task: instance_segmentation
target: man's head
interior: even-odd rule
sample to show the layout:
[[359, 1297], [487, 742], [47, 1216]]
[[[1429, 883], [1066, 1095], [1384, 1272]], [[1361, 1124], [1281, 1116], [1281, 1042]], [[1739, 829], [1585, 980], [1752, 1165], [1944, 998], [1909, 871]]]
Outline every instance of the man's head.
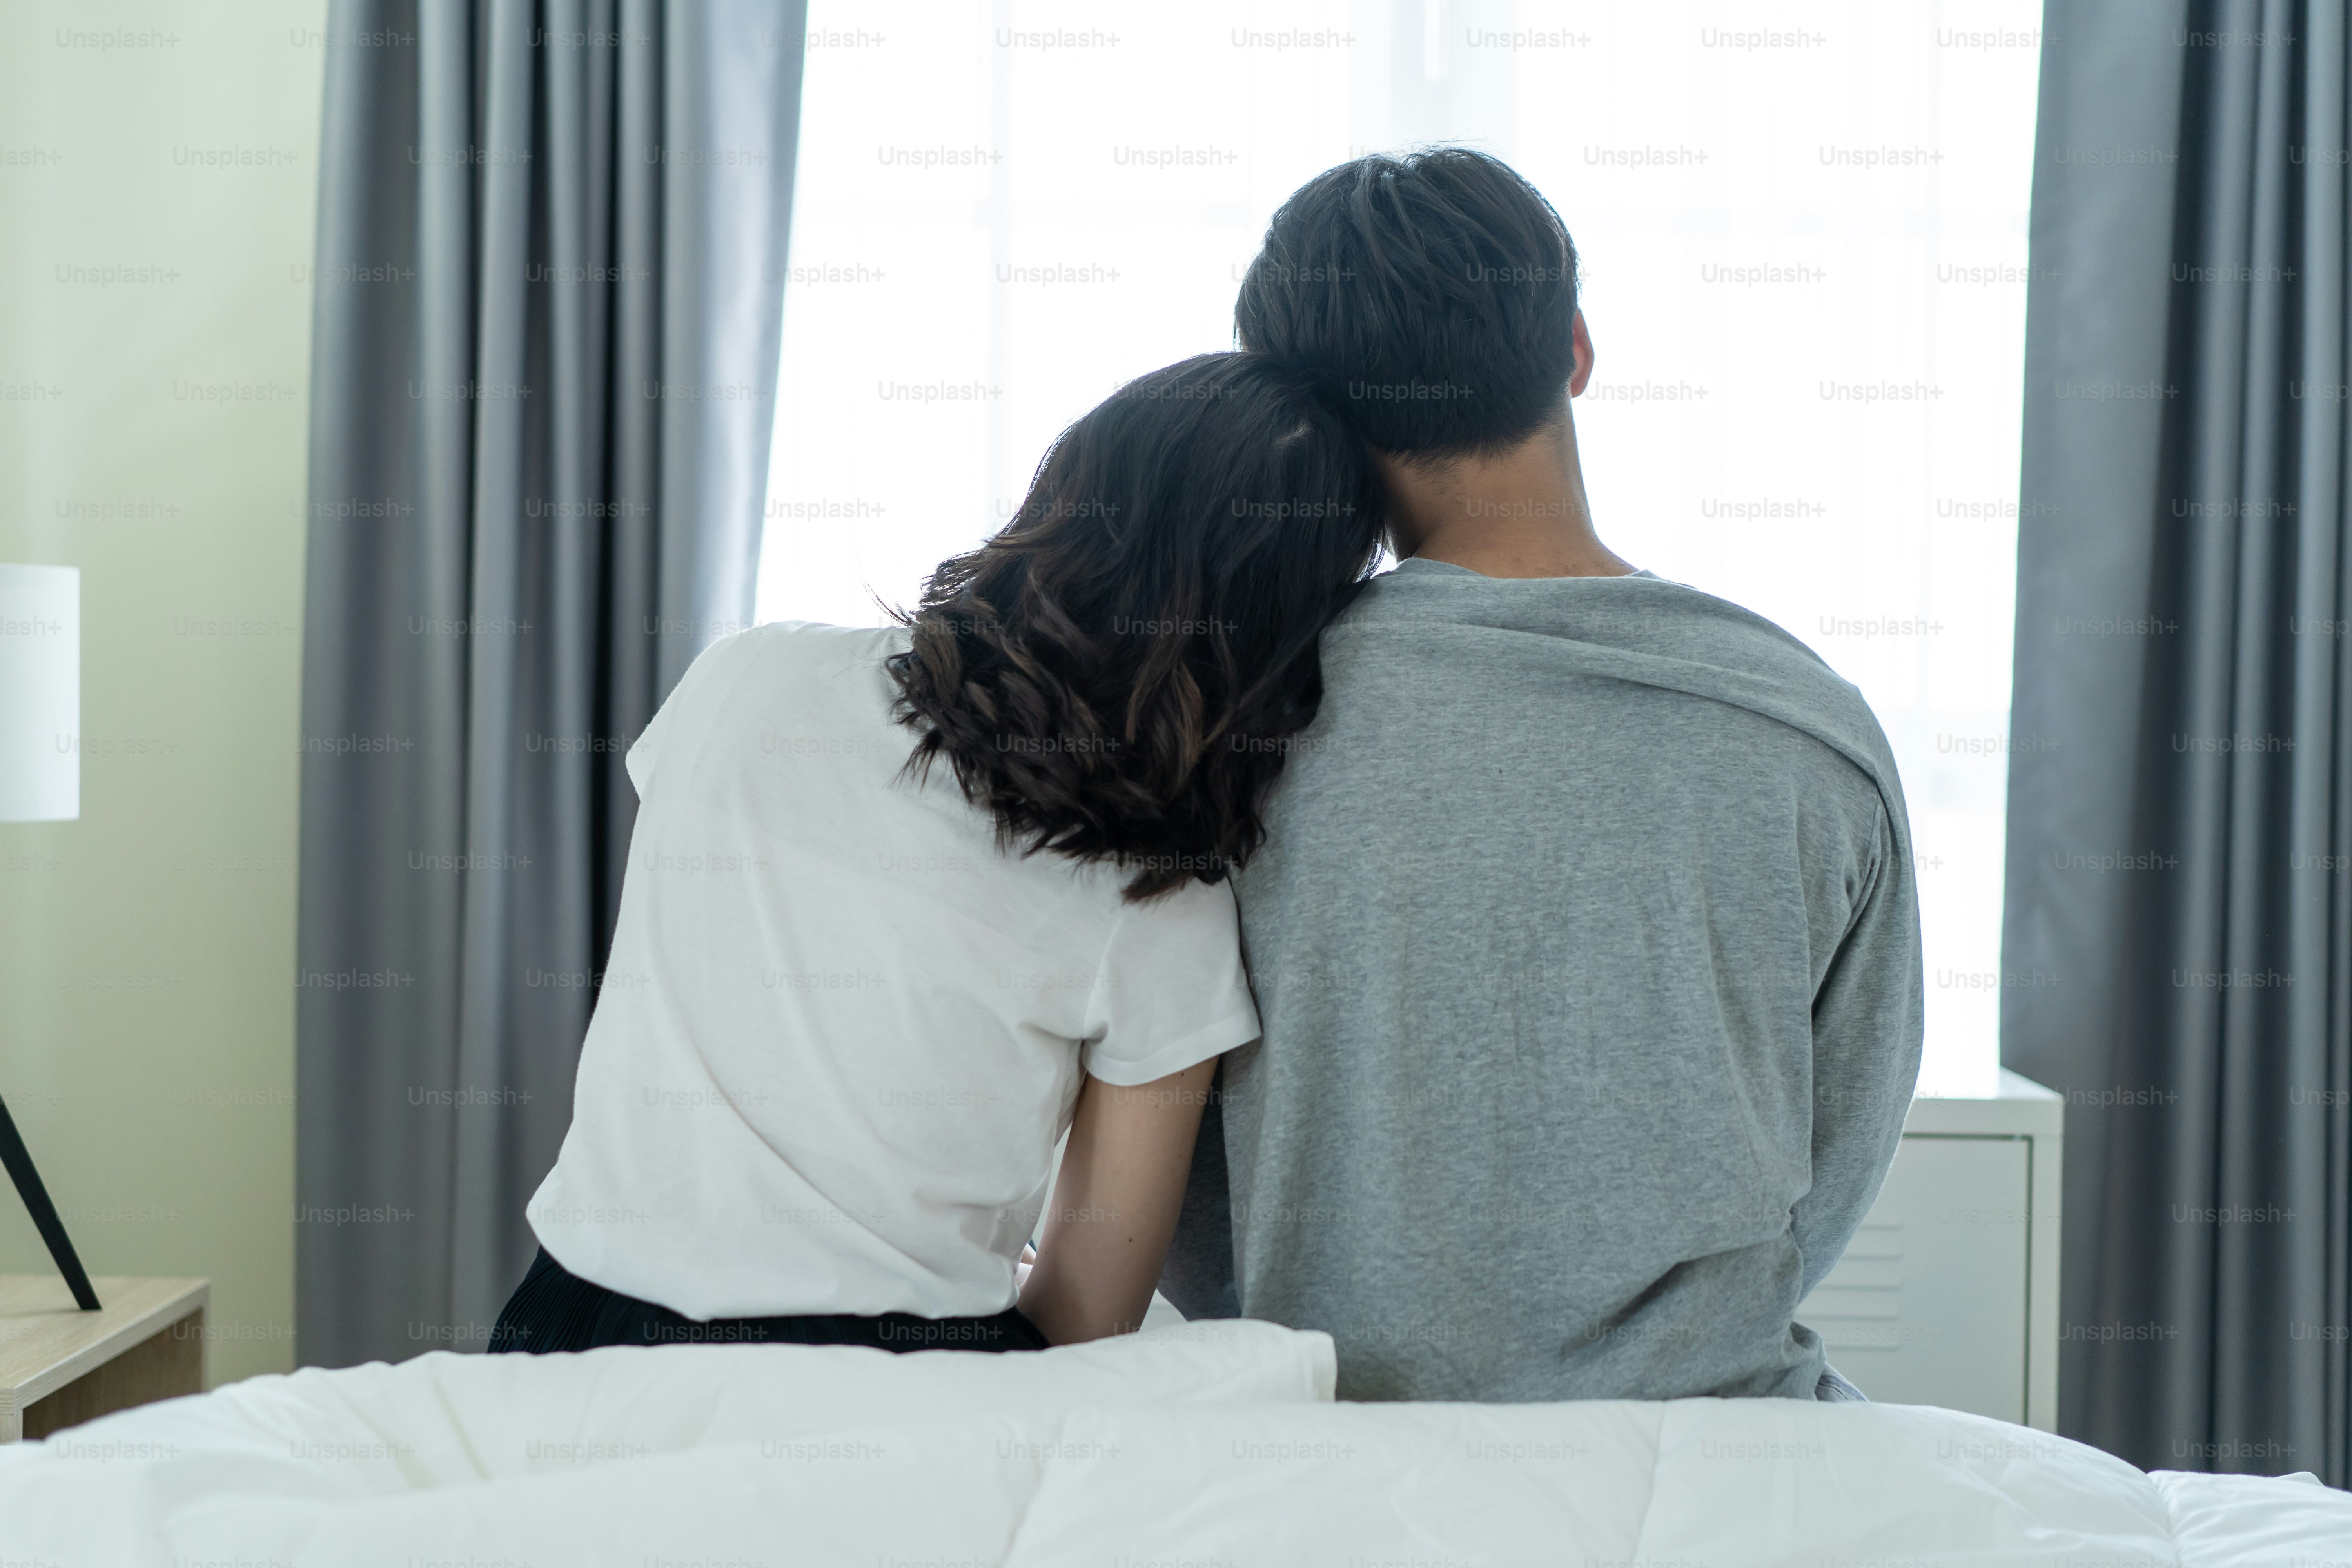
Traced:
[[1418, 461], [1498, 455], [1558, 419], [1578, 363], [1577, 253], [1559, 216], [1541, 195], [1500, 160], [1467, 149], [1444, 148], [1401, 156], [1370, 155], [1329, 170], [1301, 187], [1276, 214], [1235, 302], [1239, 344], [1309, 373], [1370, 447]]

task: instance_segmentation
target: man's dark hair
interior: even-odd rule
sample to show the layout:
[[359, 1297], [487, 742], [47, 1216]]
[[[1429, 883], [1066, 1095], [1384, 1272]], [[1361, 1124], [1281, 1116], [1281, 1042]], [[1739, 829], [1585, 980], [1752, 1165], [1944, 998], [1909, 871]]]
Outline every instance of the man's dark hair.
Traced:
[[1576, 250], [1557, 212], [1536, 189], [1502, 161], [1468, 149], [1439, 148], [1400, 156], [1372, 154], [1327, 171], [1298, 189], [1276, 214], [1241, 288], [1234, 312], [1239, 344], [1306, 372], [1368, 443], [1384, 451], [1424, 459], [1493, 454], [1519, 442], [1559, 416], [1575, 361], [1571, 332], [1578, 295]]
[[1199, 356], [1136, 379], [1064, 431], [1045, 456], [1014, 520], [976, 550], [941, 563], [909, 616], [910, 648], [888, 660], [898, 689], [898, 718], [921, 733], [908, 765], [918, 775], [946, 758], [969, 800], [993, 816], [1001, 844], [1121, 866], [1130, 900], [1224, 878], [1264, 841], [1262, 803], [1322, 698], [1319, 633], [1358, 594], [1373, 565], [1387, 517], [1368, 451], [1301, 374], [1258, 356], [1231, 353]]

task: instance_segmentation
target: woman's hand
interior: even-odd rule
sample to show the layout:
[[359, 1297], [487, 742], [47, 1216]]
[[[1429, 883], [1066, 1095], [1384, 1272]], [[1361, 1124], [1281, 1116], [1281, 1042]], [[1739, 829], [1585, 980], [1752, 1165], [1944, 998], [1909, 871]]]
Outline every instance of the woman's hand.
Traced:
[[1042, 1249], [1021, 1289], [1018, 1306], [1052, 1344], [1072, 1343], [1134, 1331], [1141, 1324], [1172, 1237], [1191, 1165], [1193, 1143], [1216, 1064], [1215, 1058], [1146, 1085], [1121, 1089], [1085, 1077], [1042, 1237]]

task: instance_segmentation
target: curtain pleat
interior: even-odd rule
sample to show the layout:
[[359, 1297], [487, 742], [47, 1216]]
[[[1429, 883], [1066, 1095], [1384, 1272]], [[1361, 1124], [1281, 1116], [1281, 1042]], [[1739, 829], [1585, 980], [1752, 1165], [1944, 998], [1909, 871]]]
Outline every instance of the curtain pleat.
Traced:
[[2346, 1333], [2352, 957], [2352, 605], [2344, 560], [2346, 29], [2341, 0], [2114, 5], [2050, 0], [2033, 199], [2015, 680], [2012, 763], [2003, 968], [2057, 975], [2060, 986], [2005, 993], [2003, 1059], [2068, 1095], [2061, 1429], [2145, 1467], [2347, 1477]]
[[298, 1043], [297, 1288], [300, 1360], [328, 1365], [481, 1345], [535, 1247], [522, 1212], [568, 1127], [572, 1072], [610, 943], [635, 805], [622, 755], [685, 668], [708, 643], [750, 623], [772, 412], [805, 7], [728, 0], [344, 0], [332, 13], [323, 137], [310, 490]]

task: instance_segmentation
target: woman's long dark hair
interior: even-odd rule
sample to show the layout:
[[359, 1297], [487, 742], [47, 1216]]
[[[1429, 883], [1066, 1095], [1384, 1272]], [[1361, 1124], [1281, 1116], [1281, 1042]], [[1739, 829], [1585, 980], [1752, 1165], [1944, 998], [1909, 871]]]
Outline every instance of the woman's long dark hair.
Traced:
[[908, 764], [919, 775], [945, 757], [969, 799], [992, 815], [1001, 844], [1120, 865], [1130, 900], [1224, 878], [1264, 841], [1261, 806], [1297, 733], [1313, 720], [1322, 694], [1318, 635], [1360, 588], [1376, 558], [1384, 519], [1378, 476], [1363, 446], [1314, 395], [1305, 377], [1253, 354], [1218, 353], [1192, 358], [1132, 381], [1063, 432], [1047, 453], [1013, 521], [976, 550], [941, 563], [909, 616], [910, 649], [892, 658], [899, 721], [922, 731]]

